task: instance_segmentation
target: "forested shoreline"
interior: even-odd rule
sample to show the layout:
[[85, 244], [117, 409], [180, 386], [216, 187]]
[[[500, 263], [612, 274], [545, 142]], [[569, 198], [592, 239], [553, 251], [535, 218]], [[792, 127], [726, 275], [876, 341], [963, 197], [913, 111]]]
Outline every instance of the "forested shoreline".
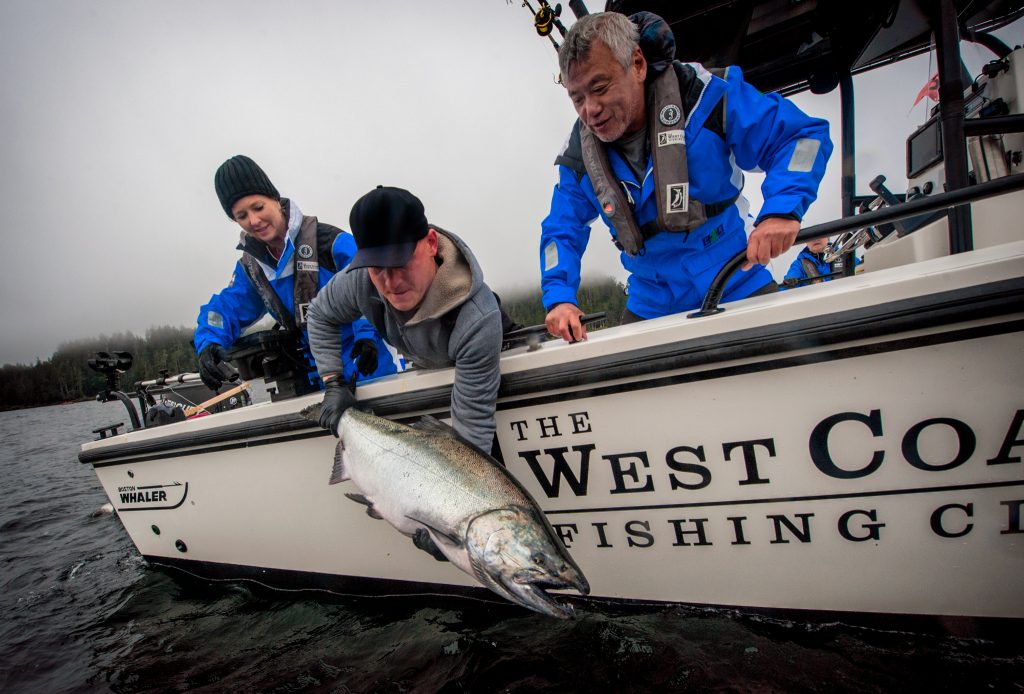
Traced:
[[39, 361], [34, 365], [6, 365], [0, 368], [0, 409], [14, 409], [56, 404], [93, 398], [106, 385], [106, 377], [88, 368], [88, 360], [99, 351], [128, 351], [133, 357], [133, 367], [121, 376], [121, 386], [129, 390], [135, 381], [156, 377], [162, 369], [175, 373], [196, 370], [196, 358], [191, 346], [192, 328], [169, 326], [161, 326], [148, 329], [143, 337], [130, 332], [118, 333], [77, 340], [62, 344], [49, 360]]
[[[128, 351], [133, 357], [133, 367], [121, 376], [121, 387], [129, 391], [136, 381], [154, 378], [163, 370], [173, 374], [197, 370], [196, 359], [191, 343], [193, 328], [181, 326], [159, 326], [148, 329], [143, 337], [127, 332], [76, 340], [61, 345], [50, 359], [31, 365], [5, 365], [0, 368], [0, 411], [41, 406], [92, 399], [106, 385], [106, 377], [88, 368], [88, 360], [98, 351]], [[608, 313], [608, 321], [590, 329], [617, 325], [626, 299], [623, 285], [610, 278], [602, 280], [585, 282], [579, 293], [581, 308], [588, 313], [603, 311]], [[503, 307], [516, 322], [525, 326], [543, 324], [545, 313], [538, 290], [533, 292], [499, 291]]]
[[[617, 326], [626, 302], [625, 286], [611, 277], [600, 280], [584, 280], [577, 294], [580, 308], [586, 313], [607, 312], [607, 320], [595, 325], [590, 330]], [[502, 306], [514, 321], [524, 326], [544, 324], [546, 312], [541, 301], [541, 293], [539, 289], [531, 292], [499, 292]]]

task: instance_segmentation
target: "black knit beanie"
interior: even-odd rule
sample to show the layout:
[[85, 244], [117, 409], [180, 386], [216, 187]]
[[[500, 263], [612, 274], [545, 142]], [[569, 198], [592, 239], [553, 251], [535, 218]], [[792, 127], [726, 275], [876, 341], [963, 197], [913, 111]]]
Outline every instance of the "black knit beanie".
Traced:
[[263, 195], [279, 201], [280, 194], [262, 169], [250, 158], [244, 155], [236, 155], [224, 162], [215, 173], [215, 189], [222, 207], [229, 218], [234, 219], [232, 212], [232, 207], [239, 199], [251, 195]]

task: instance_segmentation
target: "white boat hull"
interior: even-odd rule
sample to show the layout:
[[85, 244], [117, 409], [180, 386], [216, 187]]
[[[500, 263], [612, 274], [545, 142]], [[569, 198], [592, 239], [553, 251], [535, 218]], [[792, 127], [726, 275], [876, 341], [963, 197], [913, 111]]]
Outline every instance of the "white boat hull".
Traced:
[[[537, 351], [516, 350], [505, 355], [496, 429], [503, 459], [542, 507], [600, 598], [788, 610], [1023, 618], [1024, 516], [1024, 244], [1020, 242], [733, 304], [717, 316], [695, 320], [677, 316], [599, 332], [580, 345], [547, 343]], [[206, 575], [261, 580], [271, 585], [362, 592], [451, 592], [475, 585], [469, 577], [415, 549], [409, 540], [344, 497], [350, 483], [329, 486], [335, 438], [299, 421], [298, 412], [319, 396], [251, 407], [83, 445], [82, 460], [91, 463], [130, 536], [146, 558]], [[360, 393], [384, 414], [404, 419], [428, 412], [443, 416], [451, 371], [414, 372], [365, 386]]]

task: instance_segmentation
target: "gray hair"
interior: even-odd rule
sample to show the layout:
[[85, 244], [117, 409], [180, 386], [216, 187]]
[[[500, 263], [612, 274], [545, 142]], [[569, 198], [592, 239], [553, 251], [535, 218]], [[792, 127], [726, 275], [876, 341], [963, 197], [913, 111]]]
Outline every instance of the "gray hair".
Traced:
[[604, 12], [587, 15], [580, 19], [572, 26], [559, 50], [559, 67], [563, 83], [567, 79], [569, 67], [586, 58], [590, 52], [594, 40], [598, 39], [608, 47], [614, 57], [620, 62], [624, 69], [628, 69], [631, 64], [634, 51], [639, 44], [639, 32], [635, 24], [623, 14], [612, 12]]

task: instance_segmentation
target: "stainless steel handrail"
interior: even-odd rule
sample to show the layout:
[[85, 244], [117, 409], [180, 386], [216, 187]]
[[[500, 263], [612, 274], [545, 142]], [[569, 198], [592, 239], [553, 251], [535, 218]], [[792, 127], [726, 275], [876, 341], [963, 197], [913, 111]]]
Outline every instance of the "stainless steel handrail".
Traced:
[[[808, 227], [800, 231], [793, 244], [805, 243], [811, 240], [912, 217], [918, 215], [951, 208], [979, 200], [1018, 191], [1024, 189], [1024, 173], [996, 179], [972, 186], [909, 201], [896, 206], [887, 207], [846, 218]], [[726, 263], [713, 280], [706, 293], [700, 309], [687, 317], [694, 318], [710, 315], [723, 311], [719, 304], [728, 280], [746, 261], [746, 248]]]

